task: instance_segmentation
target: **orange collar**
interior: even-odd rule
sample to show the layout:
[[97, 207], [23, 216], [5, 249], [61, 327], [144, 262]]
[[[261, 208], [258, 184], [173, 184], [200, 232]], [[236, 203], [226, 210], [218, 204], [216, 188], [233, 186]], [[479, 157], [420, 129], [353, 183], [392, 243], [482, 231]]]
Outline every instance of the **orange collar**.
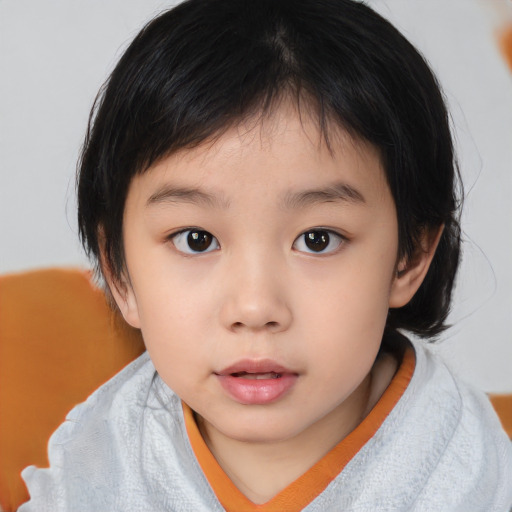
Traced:
[[388, 387], [372, 410], [359, 425], [320, 460], [301, 476], [266, 503], [261, 505], [254, 504], [239, 491], [219, 465], [203, 440], [193, 416], [193, 411], [183, 402], [185, 423], [192, 448], [203, 471], [218, 499], [227, 512], [293, 512], [302, 510], [320, 494], [367, 442], [371, 439], [402, 396], [412, 377], [415, 366], [415, 356], [413, 347], [409, 346], [406, 350], [399, 368]]

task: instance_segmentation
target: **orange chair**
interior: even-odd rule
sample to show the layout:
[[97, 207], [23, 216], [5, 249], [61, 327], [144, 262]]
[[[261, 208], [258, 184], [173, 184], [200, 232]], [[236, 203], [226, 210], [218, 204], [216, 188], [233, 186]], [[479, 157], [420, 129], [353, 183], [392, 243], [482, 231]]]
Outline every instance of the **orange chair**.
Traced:
[[490, 394], [489, 396], [490, 400], [494, 407], [501, 421], [503, 427], [506, 432], [512, 441], [512, 394]]
[[92, 285], [90, 271], [51, 269], [1, 276], [0, 284], [0, 510], [7, 512], [13, 511], [29, 497], [20, 475], [21, 470], [28, 465], [48, 466], [47, 445], [50, 436], [73, 406], [85, 400], [89, 394], [144, 351], [144, 347], [139, 332], [128, 327], [109, 306], [102, 291]]
[[[78, 270], [52, 269], [0, 276], [0, 511], [11, 512], [28, 499], [28, 494], [20, 475], [21, 470], [28, 465], [47, 466], [47, 443], [51, 434], [64, 419], [68, 411], [76, 404], [84, 401], [91, 392], [115, 374], [124, 366], [143, 352], [144, 348], [139, 332], [128, 327], [108, 305], [102, 291], [92, 285], [90, 273]], [[512, 395], [493, 395], [491, 399], [510, 437], [512, 437]]]

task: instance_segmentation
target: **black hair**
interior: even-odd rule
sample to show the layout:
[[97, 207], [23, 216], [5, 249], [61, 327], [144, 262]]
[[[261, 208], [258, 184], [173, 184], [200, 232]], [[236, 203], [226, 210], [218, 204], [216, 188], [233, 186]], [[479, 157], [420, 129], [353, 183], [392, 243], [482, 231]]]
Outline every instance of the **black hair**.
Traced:
[[99, 266], [101, 248], [104, 264], [118, 280], [124, 269], [122, 226], [125, 201], [132, 178], [162, 158], [184, 148], [192, 148], [216, 136], [250, 116], [270, 114], [284, 96], [295, 99], [299, 108], [306, 107], [315, 113], [321, 133], [329, 145], [329, 126], [341, 127], [355, 138], [367, 141], [378, 149], [397, 211], [400, 256], [414, 257], [421, 235], [445, 226], [434, 259], [420, 289], [405, 307], [389, 310], [387, 330], [405, 329], [430, 338], [444, 330], [460, 253], [458, 175], [446, 107], [437, 80], [422, 56], [390, 23], [361, 2], [350, 0], [187, 0], [148, 23], [131, 43], [100, 92], [93, 107], [79, 165], [78, 184], [78, 215], [80, 236], [86, 250]]

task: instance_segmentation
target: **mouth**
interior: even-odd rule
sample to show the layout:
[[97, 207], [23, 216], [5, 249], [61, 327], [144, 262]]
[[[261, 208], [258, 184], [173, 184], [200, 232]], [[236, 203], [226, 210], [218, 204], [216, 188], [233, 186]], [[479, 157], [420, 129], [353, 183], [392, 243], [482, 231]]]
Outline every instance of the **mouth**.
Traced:
[[272, 360], [268, 359], [259, 360], [245, 359], [237, 362], [216, 373], [218, 376], [228, 376], [248, 378], [256, 378], [267, 379], [278, 378], [285, 374], [293, 374], [295, 372]]
[[291, 391], [299, 377], [298, 373], [284, 367], [271, 360], [256, 361], [252, 360], [243, 360], [215, 374], [223, 388], [230, 398], [243, 405], [264, 405], [278, 401]]
[[253, 373], [242, 371], [244, 372], [237, 372], [230, 374], [233, 377], [248, 379], [259, 380], [274, 379], [278, 379], [282, 377], [282, 374], [274, 372], [260, 373]]

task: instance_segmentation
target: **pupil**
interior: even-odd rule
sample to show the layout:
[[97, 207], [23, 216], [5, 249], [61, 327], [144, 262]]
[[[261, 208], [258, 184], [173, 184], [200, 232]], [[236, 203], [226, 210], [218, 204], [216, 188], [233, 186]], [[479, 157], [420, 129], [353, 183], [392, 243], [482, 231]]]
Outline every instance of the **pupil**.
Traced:
[[212, 242], [212, 235], [205, 231], [192, 231], [188, 234], [187, 241], [188, 245], [193, 251], [200, 252], [204, 251], [208, 249]]
[[329, 234], [325, 231], [312, 231], [305, 233], [305, 241], [306, 245], [310, 250], [314, 251], [319, 252], [323, 250], [328, 246], [329, 242]]

